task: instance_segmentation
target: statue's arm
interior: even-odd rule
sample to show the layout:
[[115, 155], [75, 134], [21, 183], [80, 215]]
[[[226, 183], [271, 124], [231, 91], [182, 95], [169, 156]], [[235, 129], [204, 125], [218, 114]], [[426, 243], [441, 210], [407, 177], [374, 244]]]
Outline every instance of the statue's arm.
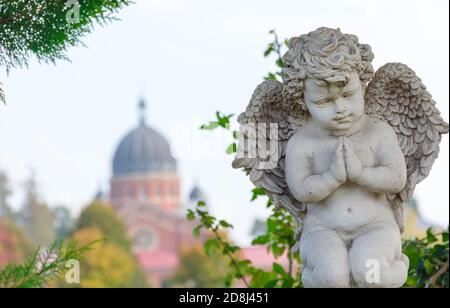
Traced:
[[391, 127], [386, 127], [387, 125], [378, 131], [378, 132], [382, 137], [378, 139], [379, 143], [376, 153], [376, 157], [377, 165], [372, 167], [364, 165], [360, 176], [352, 180], [359, 185], [377, 193], [384, 193], [393, 194], [398, 193], [404, 189], [407, 179], [406, 165], [403, 153], [400, 148], [396, 134]]
[[285, 171], [286, 175], [286, 180], [289, 188], [294, 197], [301, 203], [316, 203], [321, 201], [327, 197], [339, 187], [343, 182], [335, 179], [331, 172], [327, 171], [322, 174], [313, 174], [312, 159], [311, 154], [304, 153], [303, 151], [296, 151], [291, 148], [288, 148], [286, 156], [286, 167]]

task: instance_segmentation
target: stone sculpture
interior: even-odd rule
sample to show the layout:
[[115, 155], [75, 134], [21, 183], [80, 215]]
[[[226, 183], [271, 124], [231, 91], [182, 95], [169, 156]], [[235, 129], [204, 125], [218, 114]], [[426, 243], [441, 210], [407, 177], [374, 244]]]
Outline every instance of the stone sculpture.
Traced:
[[432, 98], [421, 81], [411, 69], [401, 63], [389, 63], [380, 68], [375, 74], [371, 63], [374, 56], [369, 45], [361, 44], [355, 35], [344, 34], [338, 29], [320, 28], [312, 32], [291, 39], [283, 59], [282, 82], [267, 80], [257, 87], [246, 110], [237, 118], [241, 126], [238, 152], [232, 167], [245, 169], [256, 186], [264, 189], [277, 208], [285, 208], [297, 221], [296, 237], [302, 260], [302, 280], [305, 287], [400, 287], [406, 282], [409, 263], [408, 258], [402, 253], [401, 234], [404, 228], [403, 217], [403, 204], [412, 198], [416, 184], [426, 178], [438, 154], [442, 134], [448, 133], [448, 124], [444, 122]]

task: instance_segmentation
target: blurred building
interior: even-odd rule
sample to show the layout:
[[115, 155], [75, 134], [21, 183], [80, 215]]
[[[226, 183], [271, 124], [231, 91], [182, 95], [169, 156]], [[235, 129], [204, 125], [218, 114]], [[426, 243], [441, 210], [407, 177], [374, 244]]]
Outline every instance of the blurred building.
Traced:
[[125, 224], [134, 244], [134, 250], [143, 268], [147, 272], [153, 286], [160, 286], [164, 279], [169, 278], [178, 264], [178, 252], [182, 246], [197, 244], [205, 238], [204, 233], [200, 239], [193, 236], [192, 230], [197, 224], [186, 219], [186, 207], [203, 195], [197, 186], [192, 190], [190, 200], [182, 200], [181, 193], [181, 179], [177, 172], [177, 163], [172, 155], [168, 141], [158, 132], [146, 124], [145, 116], [145, 103], [142, 99], [139, 105], [140, 111], [140, 119], [136, 128], [132, 130], [120, 141], [113, 158], [113, 175], [110, 185], [110, 201]]

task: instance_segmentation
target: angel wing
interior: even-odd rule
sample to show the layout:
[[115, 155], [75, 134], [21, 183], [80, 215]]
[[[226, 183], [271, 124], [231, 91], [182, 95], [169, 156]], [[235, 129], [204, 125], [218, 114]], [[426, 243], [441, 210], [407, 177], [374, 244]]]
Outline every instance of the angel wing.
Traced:
[[[290, 104], [283, 96], [283, 84], [277, 81], [267, 80], [258, 86], [254, 92], [245, 112], [239, 115], [238, 121], [241, 126], [238, 153], [232, 164], [233, 168], [243, 168], [250, 175], [250, 179], [256, 187], [263, 188], [277, 209], [284, 208], [294, 217], [298, 225], [296, 237], [299, 241], [302, 221], [306, 210], [305, 206], [297, 201], [290, 192], [285, 179], [285, 150], [287, 142], [294, 132], [302, 123], [305, 117], [298, 104]], [[250, 143], [258, 138], [263, 141], [261, 144], [257, 143], [259, 147], [264, 146], [269, 147], [276, 139], [275, 150], [271, 148], [270, 153], [275, 156], [275, 164], [267, 169], [267, 158], [257, 154], [255, 149], [251, 149]], [[276, 130], [269, 129], [270, 123], [275, 124]], [[267, 124], [262, 128], [257, 124]], [[242, 129], [244, 127], [253, 129]]]
[[438, 154], [442, 134], [447, 134], [449, 130], [448, 124], [442, 118], [430, 94], [418, 76], [406, 65], [399, 63], [388, 63], [378, 70], [366, 90], [365, 97], [369, 115], [375, 116], [390, 124], [396, 132], [401, 149], [404, 155], [407, 168], [407, 183], [404, 189], [398, 194], [388, 196], [401, 231], [404, 232], [404, 223], [403, 204], [411, 199], [415, 188], [418, 183], [427, 177]]

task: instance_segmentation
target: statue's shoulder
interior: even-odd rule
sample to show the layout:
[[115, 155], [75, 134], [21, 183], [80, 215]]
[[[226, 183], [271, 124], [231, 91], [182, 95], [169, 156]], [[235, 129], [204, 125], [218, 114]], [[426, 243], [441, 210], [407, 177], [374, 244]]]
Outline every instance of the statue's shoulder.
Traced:
[[290, 142], [299, 142], [299, 141], [303, 143], [307, 141], [312, 138], [313, 138], [315, 132], [313, 122], [311, 121], [307, 121], [303, 123], [303, 125], [297, 127], [289, 141]]
[[287, 152], [298, 153], [306, 149], [316, 141], [315, 134], [316, 133], [312, 124], [310, 120], [301, 126], [297, 127], [290, 139], [289, 139], [287, 147]]
[[382, 140], [386, 141], [390, 137], [395, 137], [396, 135], [394, 130], [392, 126], [385, 121], [377, 117], [373, 116], [369, 116], [368, 119], [368, 124], [366, 128], [369, 134], [372, 135], [378, 136], [377, 140]]

